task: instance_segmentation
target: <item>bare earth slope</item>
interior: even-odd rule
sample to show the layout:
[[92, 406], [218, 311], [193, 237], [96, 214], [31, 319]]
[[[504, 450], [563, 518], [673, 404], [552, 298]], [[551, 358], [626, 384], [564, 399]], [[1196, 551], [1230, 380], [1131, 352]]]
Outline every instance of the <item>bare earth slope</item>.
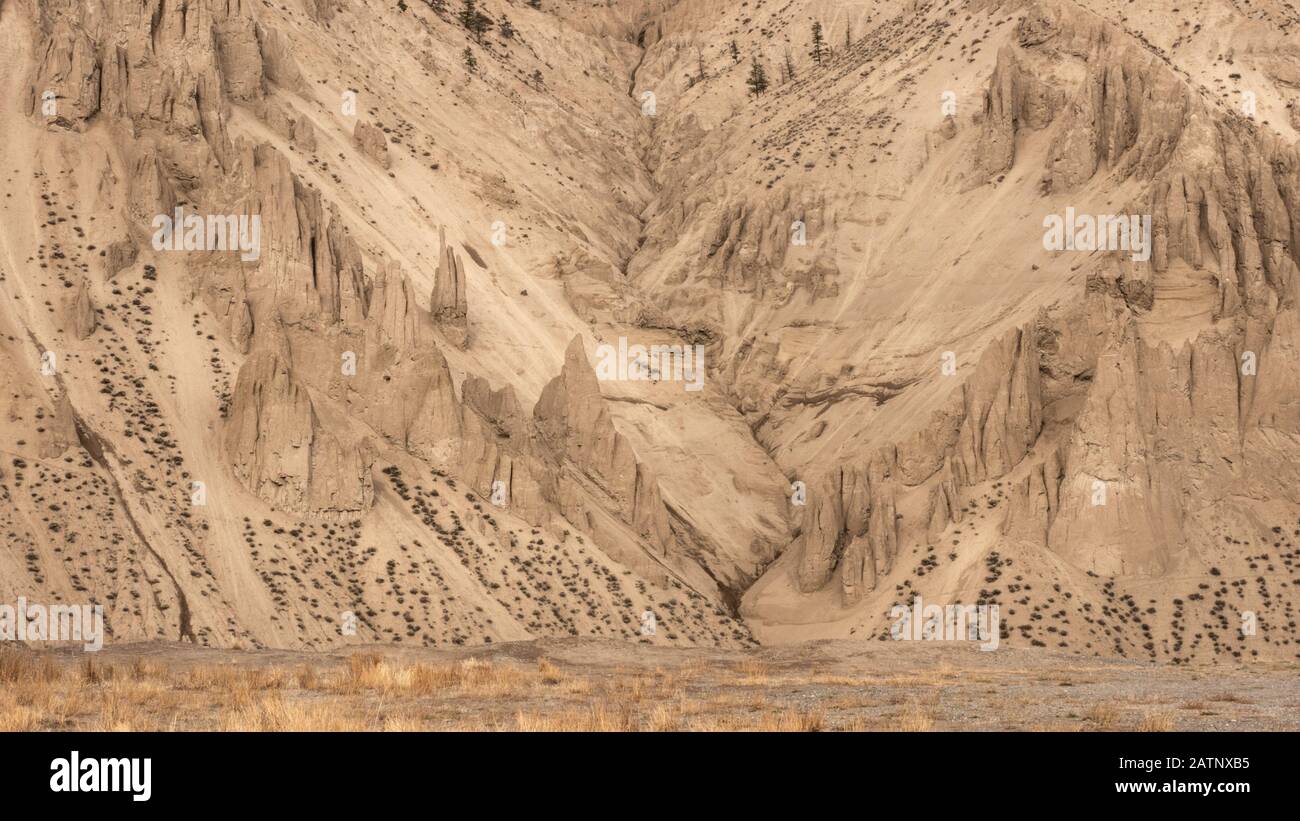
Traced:
[[[452, 0], [161, 3], [0, 1], [0, 178], [0, 411], [0, 597], [104, 603], [113, 640], [168, 638], [213, 645], [302, 649], [365, 641], [441, 645], [570, 636], [732, 647], [820, 638], [888, 639], [894, 604], [999, 604], [1004, 643], [1171, 662], [1299, 658], [1300, 502], [1296, 278], [1300, 249], [1300, 17], [1284, 3], [957, 2], [810, 0], [477, 3], [486, 31], [475, 36]], [[1044, 218], [1072, 213], [1149, 216], [1150, 252], [1047, 250]], [[706, 365], [701, 391], [676, 378], [605, 379], [600, 345], [701, 345]], [[177, 213], [259, 218], [257, 252], [156, 243], [157, 221]], [[821, 23], [825, 53], [811, 54], [811, 23]], [[749, 94], [755, 64], [769, 87]]]

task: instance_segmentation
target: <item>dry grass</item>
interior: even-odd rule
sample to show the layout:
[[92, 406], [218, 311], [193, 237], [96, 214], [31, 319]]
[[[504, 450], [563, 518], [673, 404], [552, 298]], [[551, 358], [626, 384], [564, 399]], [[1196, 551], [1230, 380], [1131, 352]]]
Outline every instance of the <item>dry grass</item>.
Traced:
[[907, 703], [898, 718], [898, 729], [904, 732], [929, 732], [933, 727], [934, 719], [930, 711], [917, 701], [913, 700]]
[[14, 704], [9, 706], [0, 702], [0, 732], [33, 732], [41, 729], [40, 722], [40, 716], [38, 712], [29, 707]]
[[384, 719], [382, 729], [385, 732], [421, 732], [430, 728], [417, 717], [408, 715], [400, 715], [398, 716], [389, 716]]
[[819, 732], [826, 729], [824, 714], [819, 710], [797, 710], [765, 715], [756, 728], [761, 731], [784, 732]]
[[1233, 693], [1224, 692], [1210, 696], [1209, 700], [1213, 702], [1241, 704], [1249, 704], [1254, 703], [1249, 699]]
[[317, 731], [375, 729], [412, 730], [426, 728], [417, 718], [363, 715], [370, 699], [414, 699], [439, 693], [485, 697], [497, 697], [567, 680], [558, 667], [541, 665], [537, 673], [467, 661], [458, 665], [394, 665], [374, 653], [352, 656], [344, 669], [324, 670], [302, 664], [294, 670], [232, 665], [204, 665], [171, 670], [155, 662], [138, 659], [123, 667], [108, 666], [92, 656], [83, 657], [70, 671], [60, 667], [50, 656], [4, 648], [0, 657], [0, 731], [27, 731], [43, 729], [84, 729], [97, 731], [170, 730], [201, 717], [194, 729]]
[[1172, 712], [1150, 712], [1143, 717], [1136, 728], [1137, 732], [1169, 732], [1173, 730], [1175, 722]]
[[826, 729], [824, 714], [818, 710], [780, 710], [769, 712], [757, 717], [745, 715], [707, 713], [690, 721], [687, 728], [692, 731], [706, 732], [818, 732]]
[[[315, 681], [313, 689], [330, 689], [343, 694], [376, 693], [389, 696], [430, 695], [438, 693], [454, 693], [464, 696], [497, 698], [524, 694], [545, 685], [555, 685], [565, 678], [558, 668], [543, 661], [536, 672], [469, 659], [457, 664], [435, 666], [422, 664], [410, 665], [394, 664], [374, 654], [358, 654], [350, 657], [347, 670], [341, 678], [331, 681]], [[300, 673], [297, 679], [301, 682], [304, 676]]]
[[617, 705], [601, 702], [591, 705], [585, 710], [573, 709], [555, 713], [539, 714], [518, 711], [515, 720], [515, 729], [524, 732], [627, 732], [639, 729], [626, 705]]
[[1026, 729], [1029, 732], [1080, 732], [1083, 728], [1077, 725], [1035, 724]]
[[273, 692], [261, 695], [256, 701], [226, 711], [221, 718], [221, 730], [228, 732], [322, 732], [355, 731], [368, 729], [363, 722], [343, 715], [334, 705], [318, 702], [287, 701], [280, 693]]
[[[695, 657], [653, 668], [632, 665], [575, 667], [547, 657], [531, 662], [471, 659], [418, 664], [391, 653], [367, 651], [280, 666], [256, 663], [257, 655], [227, 654], [227, 663], [167, 663], [159, 657], [111, 663], [112, 656], [73, 656], [0, 647], [0, 731], [98, 730], [103, 731], [370, 731], [487, 730], [536, 732], [721, 731], [808, 732], [884, 729], [919, 733], [954, 724], [952, 709], [963, 704], [987, 705], [980, 727], [1110, 731], [1131, 728], [1154, 733], [1197, 726], [1202, 714], [1254, 718], [1261, 706], [1225, 690], [1222, 680], [1183, 692], [1182, 697], [1153, 701], [1138, 690], [1087, 705], [1059, 697], [1061, 676], [1005, 675], [990, 688], [988, 671], [975, 675], [943, 665], [904, 673], [827, 673], [796, 665], [774, 666], [758, 658], [705, 666]], [[1042, 689], [1039, 695], [1020, 693], [1007, 702], [1009, 685]]]
[[647, 729], [653, 732], [672, 732], [680, 729], [682, 721], [680, 712], [665, 704], [656, 706], [651, 712]]
[[538, 672], [544, 684], [551, 685], [559, 683], [565, 678], [559, 668], [545, 658], [541, 658], [538, 662]]
[[1099, 703], [1092, 706], [1085, 715], [1085, 719], [1095, 724], [1098, 729], [1108, 730], [1117, 726], [1121, 715], [1119, 709], [1110, 703]]
[[760, 660], [745, 660], [736, 666], [736, 672], [739, 674], [737, 680], [741, 686], [765, 686], [770, 683], [771, 667]]
[[318, 674], [315, 668], [309, 665], [303, 664], [294, 671], [294, 680], [296, 685], [299, 689], [310, 690], [317, 689], [319, 682]]
[[36, 657], [32, 654], [6, 648], [0, 650], [0, 684], [8, 684], [26, 681], [54, 682], [61, 678], [62, 673], [49, 656]]

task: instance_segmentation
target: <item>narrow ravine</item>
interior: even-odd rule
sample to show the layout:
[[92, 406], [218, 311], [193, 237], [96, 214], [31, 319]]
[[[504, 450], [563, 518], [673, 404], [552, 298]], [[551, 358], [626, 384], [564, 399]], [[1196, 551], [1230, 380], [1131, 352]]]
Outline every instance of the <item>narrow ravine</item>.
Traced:
[[179, 631], [178, 640], [195, 642], [187, 596], [164, 559], [152, 545], [132, 512], [130, 506], [117, 478], [105, 455], [106, 446], [111, 453], [111, 447], [88, 426], [81, 417], [74, 412], [74, 423], [80, 444], [103, 470], [112, 487], [115, 496], [120, 503], [127, 520], [139, 541], [156, 560], [164, 573], [172, 583], [180, 609], [179, 616]]
[[[197, 641], [192, 628], [190, 608], [184, 591], [164, 559], [153, 546], [131, 510], [129, 503], [113, 468], [105, 453], [113, 453], [112, 446], [96, 433], [72, 407], [70, 395], [60, 373], [55, 372], [54, 378], [60, 394], [67, 400], [80, 446], [85, 450], [102, 470], [134, 533], [141, 544], [156, 560], [164, 573], [172, 583], [180, 609], [179, 620], [178, 640]], [[27, 335], [30, 342], [42, 356], [47, 349], [28, 328]]]
[[[642, 105], [637, 89], [638, 76], [645, 63], [649, 48], [645, 43], [646, 33], [654, 23], [646, 22], [641, 25], [637, 33], [636, 44], [640, 51], [639, 59], [629, 74], [628, 96], [640, 111]], [[644, 209], [634, 214], [639, 224], [635, 247], [619, 264], [619, 270], [625, 278], [629, 275], [629, 270], [632, 262], [642, 250], [647, 239], [645, 232], [648, 222], [644, 215]], [[657, 183], [655, 170], [650, 164], [647, 150], [640, 145], [636, 155], [645, 174], [652, 194], [651, 201], [658, 197], [660, 189]], [[642, 120], [649, 120], [647, 139], [651, 144], [654, 140], [654, 115], [648, 116], [642, 113]]]

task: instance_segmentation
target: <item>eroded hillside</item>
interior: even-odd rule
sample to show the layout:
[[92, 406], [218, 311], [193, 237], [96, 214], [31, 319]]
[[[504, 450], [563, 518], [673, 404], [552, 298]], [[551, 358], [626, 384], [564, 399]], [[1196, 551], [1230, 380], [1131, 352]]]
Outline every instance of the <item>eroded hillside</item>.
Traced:
[[[4, 2], [0, 7], [4, 118], [0, 122], [0, 355], [6, 368], [0, 596], [103, 602], [112, 638], [177, 637], [223, 646], [319, 647], [354, 641], [469, 644], [540, 636], [593, 635], [669, 644], [742, 645], [821, 637], [888, 638], [894, 604], [999, 603], [1004, 642], [1170, 661], [1300, 656], [1294, 617], [1300, 573], [1294, 292], [1300, 241], [1300, 19], [1286, 4], [1042, 2], [713, 1], [477, 3], [469, 21], [460, 2]], [[1044, 218], [1068, 213], [1147, 217], [1147, 249], [1048, 250]], [[701, 351], [700, 372], [607, 373], [605, 356], [630, 344]], [[231, 217], [234, 242], [214, 247], [215, 231], [185, 231], [185, 217]], [[751, 94], [757, 65], [768, 86]]]

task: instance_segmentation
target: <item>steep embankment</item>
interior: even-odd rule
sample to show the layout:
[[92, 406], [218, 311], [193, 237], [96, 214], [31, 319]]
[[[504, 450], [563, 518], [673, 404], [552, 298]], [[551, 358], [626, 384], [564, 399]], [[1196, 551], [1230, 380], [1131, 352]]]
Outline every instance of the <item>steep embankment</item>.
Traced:
[[[114, 637], [192, 636], [201, 643], [316, 647], [361, 640], [462, 644], [545, 635], [605, 635], [661, 643], [743, 643], [821, 637], [882, 638], [895, 602], [999, 603], [1006, 642], [1165, 660], [1294, 656], [1297, 548], [1294, 273], [1298, 248], [1295, 13], [1280, 4], [1129, 7], [1115, 2], [699, 2], [479, 4], [481, 32], [469, 31], [448, 4], [359, 2], [89, 4], [67, 1], [0, 7], [10, 107], [0, 125], [8, 197], [0, 205], [0, 351], [14, 378], [0, 485], [8, 500], [0, 592], [108, 600]], [[1150, 216], [1150, 250], [1048, 251], [1044, 217], [1064, 213]], [[257, 253], [154, 247], [155, 220], [176, 210], [260, 221]], [[700, 347], [706, 378], [601, 379], [595, 369], [620, 344]], [[112, 446], [97, 460], [77, 423]], [[58, 374], [42, 375], [42, 351], [55, 353]], [[748, 94], [756, 64], [769, 87]]]

